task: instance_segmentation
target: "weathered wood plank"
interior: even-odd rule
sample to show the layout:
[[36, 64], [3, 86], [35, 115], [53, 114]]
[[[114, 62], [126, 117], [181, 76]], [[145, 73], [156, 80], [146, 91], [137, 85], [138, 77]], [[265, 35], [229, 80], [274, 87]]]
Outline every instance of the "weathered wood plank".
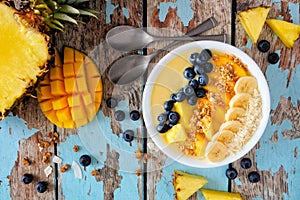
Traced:
[[[0, 122], [0, 133], [1, 137], [0, 146], [0, 153], [1, 151], [0, 161], [2, 165], [0, 172], [0, 191], [1, 199], [15, 199], [17, 200], [26, 198], [29, 199], [54, 199], [53, 173], [48, 177], [44, 174], [44, 170], [48, 165], [53, 167], [51, 163], [42, 163], [43, 156], [43, 152], [53, 152], [53, 146], [49, 146], [48, 148], [44, 148], [40, 153], [38, 143], [38, 139], [48, 140], [44, 134], [35, 129], [28, 129], [27, 123], [17, 117], [9, 116]], [[38, 181], [46, 181], [49, 185], [48, 189], [44, 194], [40, 194], [36, 191], [35, 186]], [[33, 182], [27, 185], [23, 183], [21, 178], [24, 173], [32, 174], [34, 178]], [[31, 163], [28, 167], [22, 164], [22, 159], [27, 157]]]
[[[96, 1], [90, 2], [90, 7], [99, 11], [98, 20], [94, 19], [88, 19], [84, 25], [80, 25], [76, 28], [68, 27], [66, 33], [57, 36], [57, 43], [60, 50], [65, 45], [69, 45], [86, 53], [95, 61], [102, 77], [103, 87], [103, 99], [100, 110], [94, 121], [76, 130], [59, 129], [61, 142], [58, 147], [58, 152], [61, 157], [69, 162], [73, 159], [78, 162], [80, 155], [84, 152], [93, 156], [94, 163], [84, 171], [84, 179], [74, 183], [71, 182], [74, 178], [73, 174], [68, 173], [60, 174], [60, 189], [59, 194], [60, 198], [69, 199], [74, 199], [78, 194], [81, 198], [88, 199], [122, 199], [125, 197], [131, 197], [135, 199], [142, 199], [142, 186], [141, 177], [136, 176], [134, 172], [142, 167], [135, 158], [134, 153], [142, 144], [140, 138], [140, 121], [132, 122], [129, 118], [129, 112], [132, 110], [140, 110], [141, 106], [141, 79], [130, 84], [122, 86], [113, 85], [107, 78], [107, 72], [111, 64], [123, 54], [109, 47], [105, 41], [105, 36], [108, 30], [118, 25], [127, 24], [140, 27], [142, 18], [142, 1]], [[136, 133], [137, 139], [133, 141], [131, 146], [122, 139], [122, 132], [127, 129], [133, 129]], [[85, 150], [76, 154], [69, 152], [71, 156], [68, 155], [68, 151], [71, 151], [75, 141], [80, 141]], [[126, 119], [120, 123], [114, 119], [114, 112], [117, 110], [123, 110], [126, 115]], [[113, 109], [107, 108], [106, 101], [110, 97], [115, 97], [118, 101], [118, 106]], [[93, 169], [97, 169], [99, 174], [93, 178], [90, 173]], [[83, 193], [80, 189], [81, 187], [85, 188]], [[70, 185], [72, 185], [73, 189], [69, 189]], [[127, 165], [133, 166], [129, 169]]]
[[[268, 125], [264, 134], [260, 141], [252, 151], [245, 156], [252, 159], [254, 166], [246, 171], [240, 167], [240, 161], [235, 162], [233, 166], [238, 170], [239, 174], [238, 178], [234, 181], [232, 189], [243, 194], [246, 199], [296, 199], [300, 197], [298, 184], [294, 181], [299, 178], [298, 156], [297, 152], [299, 143], [297, 139], [299, 136], [299, 94], [298, 90], [299, 80], [300, 43], [298, 39], [293, 48], [289, 49], [285, 47], [278, 37], [276, 37], [269, 27], [265, 25], [259, 39], [267, 39], [271, 44], [271, 48], [269, 52], [275, 52], [280, 55], [280, 59], [279, 63], [273, 65], [268, 63], [267, 59], [268, 53], [260, 53], [257, 49], [256, 45], [252, 44], [240, 23], [237, 19], [236, 24], [236, 45], [253, 58], [263, 71], [268, 81], [271, 95], [271, 113]], [[299, 24], [299, 1], [266, 1], [247, 1], [247, 4], [243, 1], [238, 1], [237, 8], [239, 12], [250, 7], [255, 7], [262, 4], [271, 8], [268, 18], [278, 18]], [[259, 171], [261, 178], [261, 182], [252, 185], [247, 178], [250, 171]]]
[[[224, 0], [218, 1], [191, 1], [185, 0], [164, 1], [156, 0], [154, 1], [148, 1], [147, 20], [148, 31], [154, 35], [172, 36], [177, 35], [181, 35], [196, 26], [210, 17], [213, 16], [220, 22], [219, 26], [203, 34], [215, 34], [226, 33], [230, 39], [231, 31], [231, 1]], [[169, 159], [159, 150], [154, 145], [150, 138], [148, 138], [148, 153], [150, 154], [150, 158], [147, 163], [147, 199], [173, 199], [174, 191], [172, 181], [174, 170], [182, 170], [191, 173], [202, 175], [208, 178], [209, 182], [206, 187], [214, 189], [225, 190], [228, 188], [227, 181], [225, 174], [226, 166], [224, 167], [212, 169], [200, 169], [188, 167]], [[150, 49], [154, 48], [156, 49], [163, 48], [166, 43], [160, 42], [149, 45]], [[152, 61], [149, 72], [149, 74], [154, 66], [162, 56], [162, 55]], [[190, 199], [198, 199], [202, 196], [199, 191], [198, 194], [194, 194]]]

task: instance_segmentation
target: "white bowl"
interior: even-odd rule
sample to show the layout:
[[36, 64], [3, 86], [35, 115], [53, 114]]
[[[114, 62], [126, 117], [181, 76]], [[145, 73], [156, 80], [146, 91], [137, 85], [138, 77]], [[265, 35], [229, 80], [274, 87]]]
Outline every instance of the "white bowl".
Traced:
[[[237, 48], [228, 44], [214, 41], [196, 41], [181, 46], [170, 52], [160, 60], [152, 71], [146, 83], [143, 95], [143, 115], [148, 133], [156, 145], [169, 157], [176, 161], [189, 166], [201, 168], [209, 168], [221, 166], [234, 162], [251, 150], [260, 139], [267, 125], [270, 111], [270, 96], [267, 82], [262, 72], [255, 62], [246, 54]], [[258, 81], [258, 86], [262, 99], [262, 118], [256, 131], [251, 138], [241, 150], [233, 155], [229, 156], [220, 162], [211, 162], [207, 159], [200, 159], [192, 156], [184, 155], [175, 144], [166, 144], [161, 134], [156, 131], [155, 122], [157, 119], [153, 117], [151, 101], [153, 86], [156, 82], [158, 76], [166, 65], [177, 56], [181, 56], [185, 52], [199, 49], [210, 49], [229, 54], [232, 54], [241, 59], [241, 61], [247, 65], [250, 72]], [[176, 74], [169, 73], [169, 75], [175, 78]], [[179, 89], [185, 85], [178, 85]], [[180, 75], [184, 81], [182, 72]], [[167, 82], [164, 87], [168, 87]], [[174, 85], [169, 87], [174, 87]]]

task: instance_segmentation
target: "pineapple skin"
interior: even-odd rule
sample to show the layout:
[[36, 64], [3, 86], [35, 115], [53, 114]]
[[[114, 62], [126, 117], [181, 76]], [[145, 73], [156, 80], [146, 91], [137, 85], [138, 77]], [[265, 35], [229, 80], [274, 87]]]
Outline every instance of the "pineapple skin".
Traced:
[[[11, 6], [5, 1], [0, 0], [0, 5], [2, 14], [10, 13], [8, 9], [15, 14], [12, 16], [19, 25], [19, 29], [21, 34], [27, 33], [28, 33], [28, 30], [42, 37], [45, 43], [45, 49], [43, 49], [47, 55], [45, 59], [37, 66], [33, 66], [34, 70], [34, 77], [29, 78], [24, 76], [24, 81], [26, 77], [26, 82], [20, 93], [16, 94], [10, 99], [8, 103], [1, 104], [0, 109], [0, 120], [4, 119], [9, 113], [11, 111], [19, 105], [23, 101], [24, 97], [33, 94], [37, 86], [39, 81], [47, 72], [49, 68], [53, 64], [54, 60], [53, 56], [48, 53], [52, 47], [50, 41], [50, 36], [46, 34], [49, 30], [41, 22], [34, 24], [29, 20], [28, 16], [35, 16], [32, 11], [29, 10], [20, 12]], [[8, 98], [12, 97], [9, 95], [1, 94], [0, 98], [2, 102]], [[1, 45], [0, 47], [0, 51], [7, 49], [13, 49], [11, 46]], [[8, 88], [7, 85], [8, 83], [3, 84], [3, 81], [0, 85], [1, 88]], [[5, 36], [0, 38], [1, 44], [5, 43]], [[2, 64], [0, 61], [0, 67], [5, 67], [6, 62], [2, 61]], [[16, 87], [12, 87], [8, 92], [14, 92], [15, 88]], [[7, 60], [12, 58], [8, 58], [4, 56], [1, 59]], [[5, 20], [1, 22], [0, 18], [0, 24], [5, 24]], [[11, 35], [8, 28], [7, 35]], [[9, 64], [6, 68], [10, 68]], [[41, 29], [44, 32], [40, 32]], [[5, 31], [3, 35], [4, 36], [6, 32]], [[22, 80], [22, 77], [18, 78]], [[9, 15], [6, 17], [10, 17]], [[18, 50], [18, 48], [14, 49]]]

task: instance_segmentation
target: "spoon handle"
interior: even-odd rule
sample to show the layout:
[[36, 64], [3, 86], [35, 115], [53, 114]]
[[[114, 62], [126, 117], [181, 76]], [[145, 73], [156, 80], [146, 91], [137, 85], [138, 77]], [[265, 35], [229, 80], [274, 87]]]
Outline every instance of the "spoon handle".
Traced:
[[[218, 23], [214, 17], [210, 17], [202, 23], [197, 26], [186, 33], [186, 36], [194, 36], [204, 32], [208, 30], [213, 28], [218, 25]], [[155, 52], [149, 55], [150, 59], [151, 60], [158, 55], [168, 49], [180, 43], [180, 41], [176, 41], [172, 42], [163, 48], [158, 50]]]

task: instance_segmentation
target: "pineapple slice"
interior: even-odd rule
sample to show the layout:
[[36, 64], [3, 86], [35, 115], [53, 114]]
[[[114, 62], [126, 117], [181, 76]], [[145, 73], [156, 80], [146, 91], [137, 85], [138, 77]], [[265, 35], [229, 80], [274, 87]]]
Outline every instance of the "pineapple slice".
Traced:
[[185, 141], [187, 138], [186, 132], [184, 127], [180, 124], [177, 124], [174, 126], [164, 134], [165, 138], [167, 144], [178, 142]]
[[50, 58], [48, 50], [49, 37], [35, 29], [34, 28], [25, 26], [21, 21], [24, 21], [15, 9], [6, 5], [6, 4], [0, 2], [0, 72], [0, 88], [1, 86], [0, 95], [0, 120], [4, 118], [13, 107], [36, 83], [39, 77], [43, 76], [47, 70], [46, 66], [47, 62]]
[[[102, 86], [101, 77], [95, 64], [87, 56], [80, 52], [68, 47], [64, 48], [64, 63], [63, 65], [57, 52], [56, 53], [56, 66], [50, 69], [49, 76], [46, 76], [43, 84], [38, 87], [38, 99], [41, 108], [47, 118], [56, 125], [63, 128], [73, 128], [81, 126], [93, 120], [100, 106], [102, 98]], [[47, 92], [43, 92], [45, 87]], [[52, 106], [47, 107], [48, 105]]]
[[201, 191], [206, 200], [243, 200], [243, 197], [238, 193], [225, 192], [221, 191], [205, 189], [201, 189]]
[[300, 33], [300, 25], [295, 24], [281, 20], [273, 19], [267, 19], [266, 21], [267, 25], [271, 28], [284, 44], [285, 46], [289, 48], [293, 47], [293, 46], [295, 42], [298, 38]]
[[258, 39], [263, 27], [270, 9], [271, 8], [261, 7], [255, 7], [257, 8], [252, 8], [241, 12], [237, 15], [241, 22], [245, 30], [251, 39], [253, 43], [256, 43]]
[[190, 196], [196, 192], [204, 185], [208, 182], [206, 178], [202, 176], [189, 174], [187, 173], [175, 170], [174, 171], [174, 177], [172, 182], [174, 186], [175, 194], [175, 198], [178, 200], [185, 200], [189, 198]]

